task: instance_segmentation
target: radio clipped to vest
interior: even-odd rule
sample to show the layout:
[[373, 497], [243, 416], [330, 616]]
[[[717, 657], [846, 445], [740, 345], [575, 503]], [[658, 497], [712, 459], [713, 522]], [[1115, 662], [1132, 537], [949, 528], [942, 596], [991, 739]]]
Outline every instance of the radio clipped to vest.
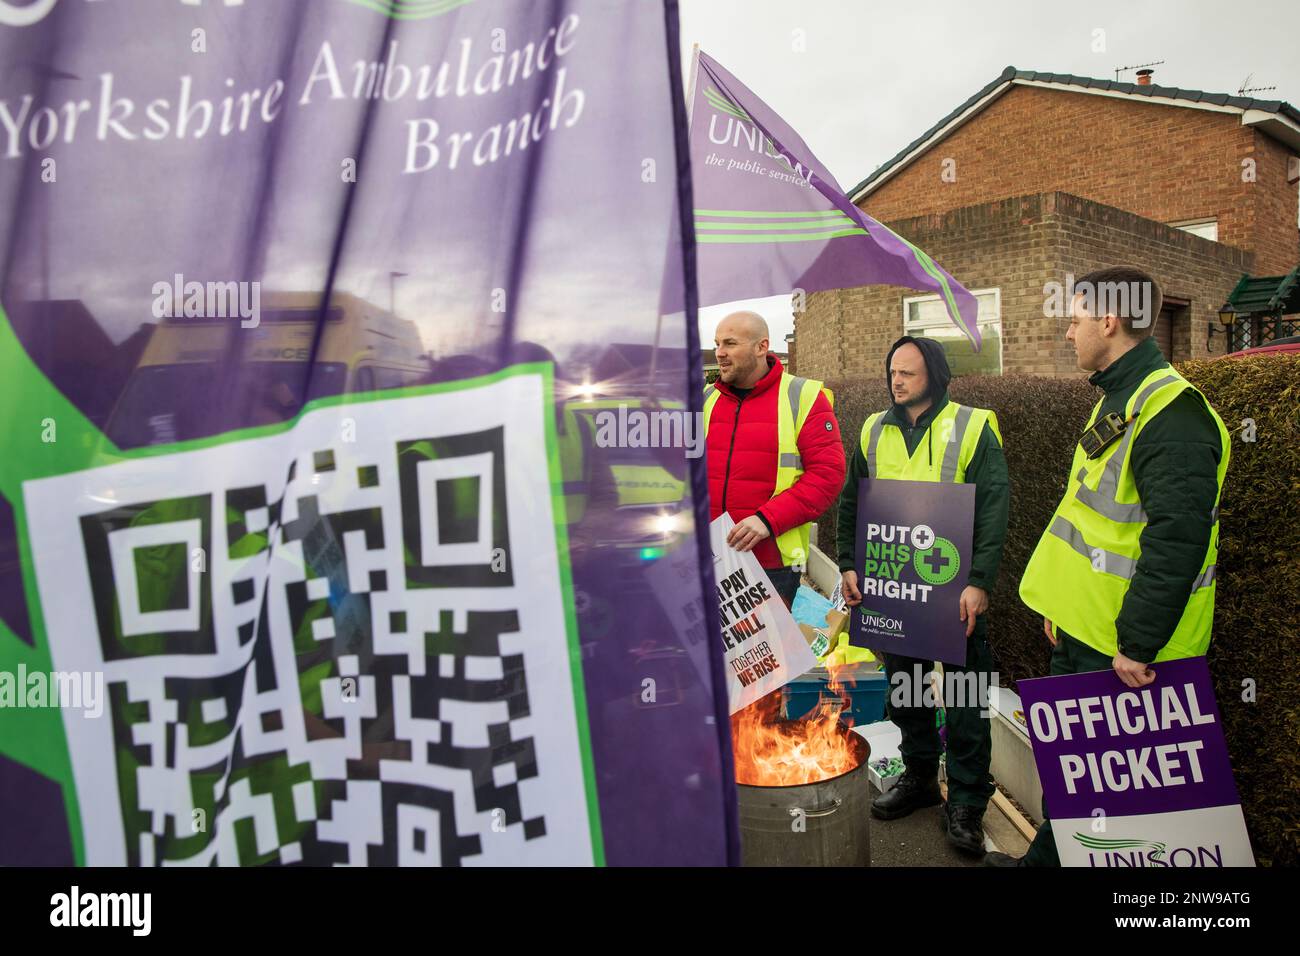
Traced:
[[1084, 432], [1079, 443], [1088, 459], [1096, 459], [1107, 448], [1123, 435], [1129, 426], [1131, 420], [1127, 421], [1115, 412], [1109, 412]]

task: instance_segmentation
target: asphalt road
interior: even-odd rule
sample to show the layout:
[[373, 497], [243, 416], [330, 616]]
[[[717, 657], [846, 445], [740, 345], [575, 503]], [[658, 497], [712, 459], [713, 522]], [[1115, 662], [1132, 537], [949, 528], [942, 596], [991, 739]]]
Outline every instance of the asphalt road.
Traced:
[[[916, 810], [909, 816], [892, 821], [870, 820], [871, 867], [947, 867], [980, 866], [980, 858], [965, 855], [949, 844], [942, 828], [942, 806]], [[986, 848], [1002, 850], [1016, 856], [1023, 855], [1029, 845], [996, 808], [990, 806], [985, 816]], [[872, 799], [880, 792], [871, 786]]]
[[[882, 821], [872, 817], [870, 823], [871, 867], [946, 867], [979, 866], [980, 859], [964, 855], [949, 844], [941, 827], [942, 807], [932, 807], [915, 811], [907, 817], [889, 821]], [[872, 787], [872, 799], [879, 793]]]

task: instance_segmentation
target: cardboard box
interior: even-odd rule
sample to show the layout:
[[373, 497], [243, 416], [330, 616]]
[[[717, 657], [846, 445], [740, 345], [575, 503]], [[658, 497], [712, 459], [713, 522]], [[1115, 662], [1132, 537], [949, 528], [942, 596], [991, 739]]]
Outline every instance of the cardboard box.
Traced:
[[847, 631], [848, 612], [833, 609], [826, 614], [825, 626], [815, 627], [802, 622], [798, 624], [799, 629], [816, 657], [821, 658], [837, 645], [839, 633]]
[[798, 628], [815, 656], [820, 659], [829, 651], [832, 645], [830, 639], [824, 630], [815, 629], [809, 625], [800, 623]]
[[843, 610], [833, 610], [827, 613], [825, 631], [830, 639], [833, 647], [838, 641], [838, 634], [848, 632], [848, 609]]
[[[873, 758], [869, 760], [868, 771], [870, 782], [883, 794], [892, 788], [902, 774], [904, 768], [900, 756]], [[885, 764], [882, 770], [881, 764]]]
[[892, 722], [885, 720], [876, 723], [855, 727], [853, 731], [865, 739], [870, 749], [868, 761], [868, 775], [871, 782], [881, 793], [888, 791], [896, 782], [903, 769], [900, 756], [901, 732]]

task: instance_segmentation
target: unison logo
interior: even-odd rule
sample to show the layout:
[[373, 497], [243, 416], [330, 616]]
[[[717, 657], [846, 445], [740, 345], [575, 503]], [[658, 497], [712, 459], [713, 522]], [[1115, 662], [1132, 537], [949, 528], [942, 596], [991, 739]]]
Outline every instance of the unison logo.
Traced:
[[1127, 849], [1148, 850], [1151, 856], [1158, 857], [1164, 854], [1167, 845], [1163, 843], [1132, 838], [1108, 838], [1096, 837], [1076, 832], [1074, 836], [1075, 840], [1090, 849], [1107, 850]]
[[1169, 850], [1165, 843], [1135, 838], [1103, 838], [1077, 832], [1073, 836], [1076, 841], [1089, 850], [1089, 865], [1093, 867], [1223, 867], [1222, 848], [1218, 843], [1213, 846], [1179, 847]]
[[707, 87], [704, 92], [705, 99], [712, 108], [746, 122], [752, 122], [751, 117], [742, 109], [732, 104], [720, 93], [714, 87]]
[[[792, 175], [771, 176], [784, 181], [796, 182], [805, 186], [811, 185], [812, 171], [796, 161], [786, 152], [778, 147], [760, 129], [747, 112], [727, 99], [714, 88], [708, 86], [704, 93], [705, 101], [717, 112], [709, 117], [709, 139], [713, 144], [741, 149], [742, 140], [749, 151], [781, 162]], [[740, 164], [733, 159], [727, 169], [740, 168]], [[743, 170], [747, 172], [762, 172], [760, 167]], [[719, 113], [726, 122], [719, 125]]]
[[902, 623], [899, 619], [890, 617], [878, 612], [862, 608], [861, 612], [863, 624], [891, 633], [899, 633], [903, 631]]

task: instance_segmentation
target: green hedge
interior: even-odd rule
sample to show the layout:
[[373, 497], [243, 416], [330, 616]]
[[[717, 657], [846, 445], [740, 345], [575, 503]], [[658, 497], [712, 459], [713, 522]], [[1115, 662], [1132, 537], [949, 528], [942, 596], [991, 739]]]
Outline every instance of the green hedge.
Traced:
[[[1221, 534], [1214, 638], [1209, 656], [1236, 776], [1257, 857], [1261, 863], [1300, 865], [1300, 572], [1300, 361], [1282, 355], [1186, 363], [1178, 368], [1210, 398], [1233, 436], [1232, 457], [1221, 505]], [[990, 639], [1004, 683], [1046, 673], [1050, 650], [1041, 632], [1041, 618], [1021, 605], [1017, 597], [1020, 575], [1064, 490], [1075, 441], [1100, 393], [1082, 380], [1009, 375], [1000, 377], [967, 376], [954, 380], [950, 392], [955, 401], [992, 409], [998, 414], [1012, 486], [1011, 516], [1001, 571], [988, 616]], [[847, 456], [853, 454], [865, 417], [888, 402], [883, 373], [855, 380], [831, 382]], [[819, 521], [819, 539], [825, 552], [834, 553], [836, 516], [833, 509]]]
[[1214, 637], [1208, 654], [1237, 782], [1256, 855], [1261, 863], [1300, 866], [1300, 527], [1300, 359], [1266, 355], [1246, 359], [1190, 362], [1178, 368], [1210, 398], [1233, 437], [1232, 455], [1222, 497]]

